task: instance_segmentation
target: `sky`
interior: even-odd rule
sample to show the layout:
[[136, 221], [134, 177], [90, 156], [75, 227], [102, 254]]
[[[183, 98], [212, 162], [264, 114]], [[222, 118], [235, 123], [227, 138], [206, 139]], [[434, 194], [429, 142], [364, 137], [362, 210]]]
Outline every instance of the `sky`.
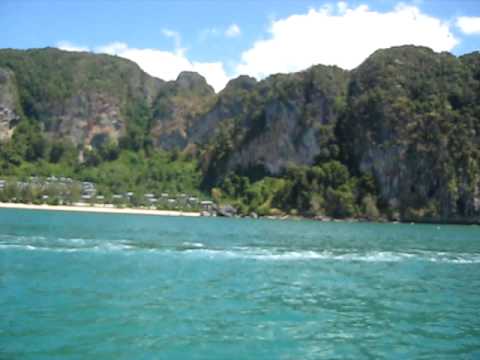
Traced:
[[0, 0], [0, 48], [14, 48], [18, 49], [56, 47], [69, 51], [86, 51], [116, 55], [134, 61], [150, 75], [167, 80], [174, 80], [181, 71], [196, 71], [203, 75], [218, 93], [229, 80], [240, 75], [249, 75], [261, 80], [270, 74], [300, 71], [317, 64], [336, 65], [346, 69], [355, 68], [377, 49], [408, 44], [427, 46], [438, 52], [447, 51], [457, 55], [480, 50], [480, 0], [416, 0], [410, 1], [376, 0], [329, 1], [287, 0], [209, 0], [178, 0], [174, 1], [132, 0]]

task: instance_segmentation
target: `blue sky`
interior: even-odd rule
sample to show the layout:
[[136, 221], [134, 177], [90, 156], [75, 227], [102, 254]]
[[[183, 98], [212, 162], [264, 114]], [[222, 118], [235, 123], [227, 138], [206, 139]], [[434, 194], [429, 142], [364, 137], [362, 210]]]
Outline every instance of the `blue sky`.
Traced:
[[134, 1], [0, 0], [0, 46], [21, 49], [54, 46], [70, 50], [81, 50], [110, 53], [136, 61], [145, 71], [167, 80], [175, 78], [180, 70], [193, 70], [201, 73], [219, 91], [229, 79], [243, 73], [260, 78], [275, 72], [298, 71], [316, 63], [335, 64], [345, 68], [354, 68], [377, 48], [410, 43], [429, 46], [437, 51], [450, 51], [457, 55], [480, 49], [480, 0], [420, 0], [403, 2], [387, 0], [370, 1], [280, 1], [186, 1], [152, 1], [142, 0]]

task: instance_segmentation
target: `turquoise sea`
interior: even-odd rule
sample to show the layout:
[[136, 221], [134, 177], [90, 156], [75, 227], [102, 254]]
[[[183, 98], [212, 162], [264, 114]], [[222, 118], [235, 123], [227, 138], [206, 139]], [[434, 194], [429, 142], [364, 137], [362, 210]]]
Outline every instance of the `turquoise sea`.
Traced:
[[480, 359], [480, 226], [344, 223], [324, 223], [309, 221], [284, 221], [69, 213], [21, 210], [0, 210], [0, 359], [370, 359]]

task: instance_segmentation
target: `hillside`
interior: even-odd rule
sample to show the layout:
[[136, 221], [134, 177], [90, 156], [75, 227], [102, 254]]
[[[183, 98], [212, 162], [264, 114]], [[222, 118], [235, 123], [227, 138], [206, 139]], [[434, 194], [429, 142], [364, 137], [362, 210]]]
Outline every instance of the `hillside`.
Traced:
[[339, 126], [340, 138], [351, 168], [360, 173], [371, 173], [377, 181], [381, 199], [386, 207], [399, 210], [404, 216], [454, 218], [459, 215], [469, 217], [479, 213], [479, 192], [480, 120], [478, 68], [479, 53], [457, 58], [447, 53], [437, 54], [426, 48], [403, 47], [377, 51], [352, 73], [346, 111]]
[[[125, 183], [114, 185], [101, 171], [117, 166], [128, 169], [129, 155], [147, 161], [158, 153], [171, 153], [161, 156], [164, 168], [170, 166], [166, 158], [175, 163], [173, 174], [180, 174], [182, 163], [198, 163], [197, 171], [188, 165], [189, 174], [196, 179], [195, 185], [187, 181], [188, 188], [211, 192], [216, 201], [233, 203], [243, 212], [304, 214], [312, 216], [359, 217], [428, 221], [479, 222], [480, 208], [480, 146], [480, 54], [476, 52], [459, 57], [421, 47], [405, 46], [376, 51], [357, 68], [349, 72], [336, 67], [318, 65], [298, 73], [274, 75], [259, 81], [244, 75], [232, 80], [217, 95], [201, 75], [189, 72], [181, 73], [176, 81], [166, 82], [149, 76], [134, 63], [118, 57], [47, 49], [27, 50], [0, 50], [0, 106], [1, 174], [5, 176], [21, 176], [40, 171], [38, 163], [58, 164], [75, 176], [85, 178], [87, 173], [96, 180], [107, 183], [104, 191], [125, 187]], [[167, 180], [161, 176], [145, 187], [140, 177], [133, 186], [154, 189]], [[53, 172], [56, 167], [43, 166]]]
[[174, 136], [170, 122], [172, 118], [176, 120], [175, 128], [184, 133], [187, 119], [191, 112], [199, 111], [198, 98], [203, 102], [206, 97], [214, 95], [214, 91], [199, 74], [181, 73], [177, 81], [167, 82], [152, 77], [144, 72], [134, 62], [114, 56], [75, 52], [67, 52], [52, 48], [22, 51], [6, 49], [0, 51], [0, 82], [1, 89], [0, 106], [8, 110], [9, 117], [1, 114], [0, 123], [3, 128], [10, 128], [16, 125], [15, 121], [16, 117], [24, 117], [39, 123], [46, 134], [51, 137], [66, 137], [81, 149], [85, 146], [96, 146], [110, 140], [117, 142], [122, 136], [128, 134], [136, 142], [141, 142], [144, 134], [152, 133], [157, 135], [155, 142], [162, 146], [161, 134], [166, 133]]

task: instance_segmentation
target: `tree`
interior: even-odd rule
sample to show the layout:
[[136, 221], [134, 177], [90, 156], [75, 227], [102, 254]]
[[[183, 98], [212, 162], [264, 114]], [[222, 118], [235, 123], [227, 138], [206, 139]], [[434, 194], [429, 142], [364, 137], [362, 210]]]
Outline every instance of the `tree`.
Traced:
[[28, 161], [36, 161], [45, 157], [47, 146], [47, 142], [42, 133], [39, 125], [29, 120], [22, 120], [15, 129], [12, 138], [12, 142], [14, 143], [18, 153], [22, 158]]
[[366, 195], [362, 200], [363, 213], [364, 213], [367, 219], [371, 220], [375, 220], [379, 218], [380, 217], [380, 213], [377, 207], [375, 198], [371, 195]]
[[329, 187], [326, 192], [326, 208], [328, 215], [335, 217], [341, 218], [350, 217], [355, 215], [355, 206], [354, 197], [351, 191], [347, 188], [343, 188], [336, 190]]

